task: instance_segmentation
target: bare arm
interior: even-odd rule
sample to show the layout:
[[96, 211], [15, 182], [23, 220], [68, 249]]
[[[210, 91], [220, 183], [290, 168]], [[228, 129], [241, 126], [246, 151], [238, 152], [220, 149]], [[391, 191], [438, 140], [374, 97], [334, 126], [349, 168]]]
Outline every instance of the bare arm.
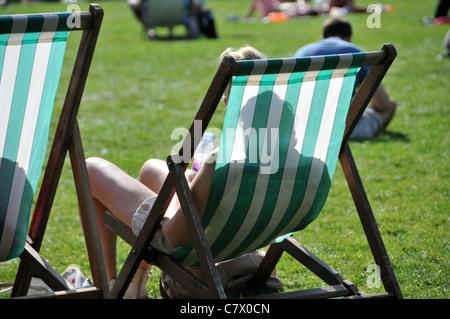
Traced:
[[[184, 214], [181, 209], [180, 204], [177, 197], [175, 196], [168, 208], [162, 223], [162, 230], [165, 237], [172, 247], [178, 247], [188, 243], [190, 238]], [[213, 177], [217, 153], [213, 152], [205, 163], [189, 184], [199, 215], [202, 216], [207, 204], [208, 198]]]
[[397, 103], [393, 98], [391, 98], [381, 83], [373, 96], [372, 101], [371, 107], [380, 115], [383, 124], [384, 129], [388, 125], [394, 114], [396, 109]]

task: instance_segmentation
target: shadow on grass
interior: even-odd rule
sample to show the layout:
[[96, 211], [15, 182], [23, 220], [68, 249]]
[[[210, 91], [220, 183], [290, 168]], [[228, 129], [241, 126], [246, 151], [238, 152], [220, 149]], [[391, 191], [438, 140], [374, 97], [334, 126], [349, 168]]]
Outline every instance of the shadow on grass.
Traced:
[[385, 143], [390, 142], [399, 142], [410, 143], [410, 138], [405, 134], [400, 132], [386, 131], [385, 131], [380, 134], [374, 138], [369, 140], [368, 139], [360, 140], [352, 140], [352, 142], [357, 143], [362, 143], [368, 141], [376, 143], [377, 142], [381, 142]]

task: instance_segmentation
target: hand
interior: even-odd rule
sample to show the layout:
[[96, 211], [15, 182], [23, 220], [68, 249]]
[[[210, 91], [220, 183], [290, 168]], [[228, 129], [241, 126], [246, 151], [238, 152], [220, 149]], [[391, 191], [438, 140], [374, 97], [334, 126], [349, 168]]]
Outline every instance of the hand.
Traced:
[[187, 170], [185, 176], [186, 174], [186, 178], [188, 183], [192, 182], [192, 181], [196, 175], [198, 173], [192, 170]]

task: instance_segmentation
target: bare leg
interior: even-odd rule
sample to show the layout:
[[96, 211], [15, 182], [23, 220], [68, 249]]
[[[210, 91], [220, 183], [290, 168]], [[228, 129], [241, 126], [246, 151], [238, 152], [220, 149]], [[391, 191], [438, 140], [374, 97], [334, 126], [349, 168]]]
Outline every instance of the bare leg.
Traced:
[[105, 212], [109, 210], [118, 218], [131, 228], [131, 221], [135, 211], [144, 200], [156, 194], [138, 181], [130, 176], [113, 164], [100, 158], [90, 158], [86, 160], [91, 188], [94, 200], [101, 241], [103, 248], [108, 280], [112, 279], [116, 277], [116, 236], [104, 226], [103, 220]]
[[139, 176], [139, 181], [146, 186], [155, 193], [159, 193], [162, 186], [168, 174], [168, 168], [166, 162], [162, 160], [158, 159], [151, 159], [145, 162], [140, 171]]
[[252, 2], [250, 6], [246, 15], [245, 16], [246, 18], [250, 18], [254, 13], [256, 11], [255, 2], [256, 1], [252, 1]]
[[117, 277], [116, 252], [116, 246], [117, 236], [107, 228], [104, 224], [104, 214], [107, 209], [99, 201], [94, 198], [94, 205], [96, 213], [97, 220], [97, 224], [99, 229], [100, 237], [104, 258], [105, 265], [106, 267], [107, 279], [110, 280]]
[[254, 0], [250, 6], [247, 13], [245, 17], [249, 18], [253, 15], [255, 11], [259, 12], [261, 18], [263, 18], [276, 9], [276, 4], [279, 2], [272, 0]]
[[[162, 160], [158, 159], [151, 159], [145, 162], [140, 171], [139, 176], [139, 181], [146, 186], [156, 193], [159, 193], [162, 186], [169, 172], [166, 162]], [[187, 169], [185, 174], [188, 182], [190, 183], [195, 175], [193, 173], [190, 169]]]
[[[145, 163], [140, 174], [141, 182], [133, 178], [112, 163], [100, 158], [90, 158], [86, 161], [93, 198], [95, 207], [108, 280], [112, 282], [117, 276], [116, 263], [116, 235], [104, 226], [104, 215], [107, 210], [111, 211], [116, 217], [131, 228], [133, 216], [139, 206], [148, 198], [157, 195], [168, 173], [167, 165], [162, 160], [150, 160]], [[162, 230], [167, 240], [173, 247], [177, 247], [190, 241], [184, 216], [179, 206], [178, 200], [173, 200], [165, 215], [166, 223], [162, 225]], [[204, 177], [192, 180], [192, 188], [194, 199], [200, 211], [203, 212], [212, 179], [214, 164], [205, 164], [206, 170], [202, 168], [196, 177]], [[151, 266], [142, 261], [124, 297], [132, 297], [143, 298], [147, 297], [145, 286]], [[188, 175], [188, 180], [192, 179]]]

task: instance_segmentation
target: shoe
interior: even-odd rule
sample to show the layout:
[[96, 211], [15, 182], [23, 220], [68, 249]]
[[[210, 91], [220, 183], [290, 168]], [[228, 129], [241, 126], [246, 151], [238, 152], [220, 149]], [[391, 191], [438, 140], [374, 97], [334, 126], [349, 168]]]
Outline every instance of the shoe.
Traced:
[[[133, 278], [122, 299], [148, 299], [148, 294], [146, 288], [146, 284], [151, 273], [151, 271], [147, 269], [141, 269], [139, 268]], [[109, 289], [111, 290], [115, 283], [116, 279], [110, 279], [108, 282]]]
[[77, 265], [71, 265], [62, 273], [62, 277], [73, 287], [71, 288], [75, 289], [93, 287], [93, 285], [91, 281], [87, 278], [85, 276], [81, 271]]
[[450, 24], [450, 17], [448, 16], [439, 16], [441, 17], [436, 17], [434, 20], [434, 25]]
[[127, 290], [124, 295], [123, 299], [147, 299], [148, 297], [148, 293], [146, 289], [146, 284], [151, 273], [152, 272], [148, 269], [143, 269], [139, 268], [133, 278]]

